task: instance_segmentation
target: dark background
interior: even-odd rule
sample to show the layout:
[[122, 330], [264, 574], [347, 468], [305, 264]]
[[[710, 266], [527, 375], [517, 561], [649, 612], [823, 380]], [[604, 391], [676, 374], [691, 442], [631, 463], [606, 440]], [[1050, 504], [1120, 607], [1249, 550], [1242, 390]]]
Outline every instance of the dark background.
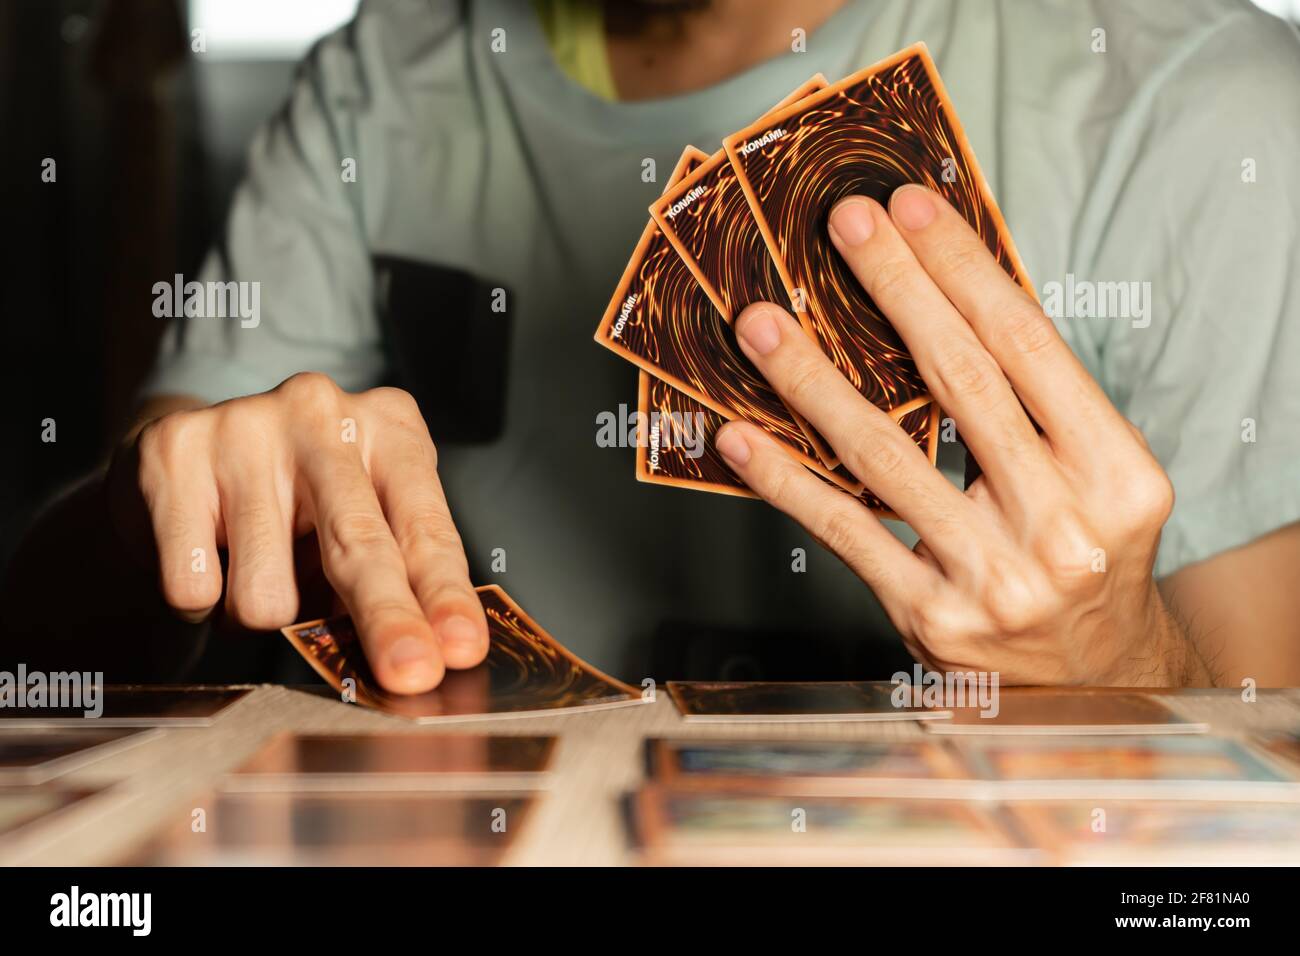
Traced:
[[[354, 5], [347, 0], [206, 0], [222, 12], [222, 30], [208, 29], [206, 53], [191, 53], [191, 5], [187, 0], [0, 0], [0, 171], [9, 270], [0, 295], [6, 334], [0, 395], [5, 437], [0, 474], [0, 564], [7, 560], [34, 511], [58, 489], [100, 463], [128, 421], [139, 382], [148, 371], [164, 321], [152, 317], [152, 285], [177, 273], [193, 274], [219, 228], [251, 135], [287, 96], [295, 65], [312, 36], [330, 28], [329, 15]], [[297, 33], [257, 49], [229, 33], [242, 25], [248, 36]], [[41, 181], [42, 163], [48, 157], [56, 160], [56, 183]], [[42, 420], [55, 419], [57, 441], [42, 442]]]

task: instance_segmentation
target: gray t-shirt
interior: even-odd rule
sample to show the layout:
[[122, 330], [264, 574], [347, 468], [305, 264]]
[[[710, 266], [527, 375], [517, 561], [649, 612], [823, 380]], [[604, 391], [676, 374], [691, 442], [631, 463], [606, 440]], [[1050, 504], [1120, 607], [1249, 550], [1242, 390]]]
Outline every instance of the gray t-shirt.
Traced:
[[[555, 64], [530, 4], [496, 1], [367, 0], [353, 23], [318, 44], [302, 67], [288, 104], [254, 140], [223, 239], [197, 279], [260, 281], [260, 321], [254, 329], [231, 319], [192, 318], [171, 328], [146, 392], [193, 394], [212, 401], [266, 390], [299, 370], [322, 370], [353, 391], [385, 381], [395, 363], [439, 379], [430, 395], [473, 395], [479, 367], [505, 362], [504, 426], [492, 441], [441, 441], [441, 472], [470, 556], [484, 581], [500, 583], [575, 652], [628, 678], [643, 676], [660, 625], [786, 629], [792, 662], [811, 652], [797, 635], [837, 635], [847, 661], [893, 632], [868, 589], [796, 526], [760, 502], [636, 483], [631, 449], [597, 447], [597, 414], [636, 404], [636, 369], [592, 343], [593, 332], [667, 174], [686, 142], [709, 150], [818, 70], [835, 80], [920, 39], [927, 42], [1042, 298], [1061, 301], [1058, 327], [1122, 412], [1140, 427], [1176, 485], [1177, 504], [1162, 541], [1156, 572], [1162, 576], [1300, 518], [1300, 45], [1291, 29], [1238, 0], [1139, 2], [872, 0], [848, 4], [807, 38], [806, 52], [778, 56], [706, 90], [658, 101], [607, 103], [573, 83]], [[1137, 283], [1124, 318], [1072, 318], [1068, 302], [1107, 282]], [[397, 281], [423, 306], [398, 335], [384, 318]], [[506, 288], [506, 316], [473, 307], [475, 289]], [[792, 549], [807, 549], [807, 571], [793, 571]], [[412, 265], [434, 267], [430, 281], [408, 279]], [[643, 182], [644, 159], [656, 160], [658, 181]], [[960, 455], [945, 447], [945, 471], [960, 470]], [[504, 574], [488, 571], [495, 548], [507, 563]], [[508, 322], [509, 340], [484, 324]]]

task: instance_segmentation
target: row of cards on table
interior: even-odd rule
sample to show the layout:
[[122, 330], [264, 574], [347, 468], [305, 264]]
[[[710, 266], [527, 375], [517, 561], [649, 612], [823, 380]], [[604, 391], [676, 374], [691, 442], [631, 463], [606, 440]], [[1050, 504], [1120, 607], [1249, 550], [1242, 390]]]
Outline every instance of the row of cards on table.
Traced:
[[[1013, 733], [953, 734], [893, 740], [652, 739], [645, 742], [646, 781], [625, 800], [629, 850], [650, 863], [874, 863], [905, 864], [1138, 862], [1205, 863], [1300, 862], [1300, 733], [1279, 731], [1236, 738], [1215, 736], [1180, 718], [1156, 698], [1135, 694], [1003, 691], [1000, 718]], [[279, 734], [119, 862], [161, 864], [372, 864], [485, 865], [501, 862], [528, 827], [553, 783], [557, 738], [531, 735], [436, 734], [408, 731], [351, 735]], [[0, 721], [0, 837], [52, 824], [64, 813], [114, 787], [60, 786], [63, 774], [145, 744], [165, 731], [169, 721], [208, 722], [248, 689], [160, 691], [152, 707], [154, 728], [13, 730], [14, 720]], [[709, 705], [711, 684], [673, 687], [684, 714], [771, 720], [771, 714], [747, 714], [733, 686], [723, 705]], [[110, 692], [104, 711], [147, 722], [141, 690], [133, 690], [130, 702]], [[1025, 722], [1035, 709], [1089, 723]], [[768, 711], [778, 710], [780, 685], [744, 685], [765, 690]], [[954, 718], [924, 720], [932, 731]]]

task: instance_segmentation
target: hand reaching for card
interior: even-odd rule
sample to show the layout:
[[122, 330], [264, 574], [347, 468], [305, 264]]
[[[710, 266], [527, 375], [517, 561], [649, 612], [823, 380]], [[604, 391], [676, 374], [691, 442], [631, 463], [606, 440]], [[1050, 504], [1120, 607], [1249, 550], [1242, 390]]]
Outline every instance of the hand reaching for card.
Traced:
[[774, 304], [753, 304], [737, 319], [737, 336], [745, 353], [782, 397], [829, 441], [843, 463], [916, 531], [921, 540], [911, 554], [861, 503], [816, 478], [750, 422], [730, 422], [717, 434], [716, 449], [753, 490], [799, 522], [850, 566], [875, 592], [916, 658], [937, 669], [999, 671], [1006, 683], [1170, 684], [1195, 680], [1205, 667], [1166, 611], [1151, 575], [1159, 537], [1173, 504], [1172, 486], [1138, 431], [1116, 410], [1037, 305], [1007, 274], [965, 220], [935, 193], [915, 185], [895, 191], [889, 212], [866, 197], [841, 200], [830, 216], [830, 240], [905, 342], [933, 395], [952, 418], [984, 473], [963, 493], [948, 483], [890, 417], [862, 397], [790, 315]]
[[292, 547], [295, 539], [315, 530], [324, 573], [354, 620], [373, 672], [384, 688], [397, 693], [425, 692], [440, 683], [446, 668], [468, 668], [483, 661], [489, 646], [483, 607], [470, 582], [465, 555], [438, 478], [436, 451], [415, 401], [403, 391], [385, 388], [346, 394], [325, 375], [310, 373], [294, 376], [270, 392], [191, 411], [176, 412], [153, 421], [115, 459], [108, 481], [117, 526], [154, 540], [160, 564], [161, 588], [168, 604], [190, 620], [206, 618], [220, 598], [223, 580], [216, 548], [230, 551], [225, 608], [240, 623], [255, 629], [274, 629], [293, 623], [299, 606]]

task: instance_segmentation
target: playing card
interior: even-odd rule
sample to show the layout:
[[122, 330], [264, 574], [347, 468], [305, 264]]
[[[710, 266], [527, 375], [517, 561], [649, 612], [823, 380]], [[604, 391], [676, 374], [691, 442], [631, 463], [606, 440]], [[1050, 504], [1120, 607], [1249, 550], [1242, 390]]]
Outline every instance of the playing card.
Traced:
[[489, 622], [490, 646], [486, 660], [477, 667], [462, 671], [449, 670], [438, 688], [421, 695], [394, 695], [383, 690], [374, 678], [350, 618], [301, 623], [282, 629], [285, 636], [323, 678], [346, 700], [420, 722], [448, 722], [480, 718], [530, 716], [559, 711], [571, 712], [643, 703], [640, 691], [611, 678], [574, 656], [528, 616], [500, 587], [489, 585], [476, 588]]
[[656, 782], [672, 788], [793, 795], [931, 795], [976, 782], [949, 747], [933, 741], [849, 740], [675, 740], [653, 739], [647, 741], [648, 772]]
[[363, 790], [424, 790], [451, 789], [484, 791], [533, 789], [543, 786], [555, 744], [555, 737], [534, 736], [440, 735], [405, 733], [349, 734], [305, 734], [281, 733], [225, 779], [223, 790], [286, 790], [303, 791], [340, 789]]
[[[740, 365], [748, 378], [754, 371], [737, 347], [731, 327], [738, 312], [754, 301], [786, 301], [777, 273], [723, 150], [696, 159], [681, 177], [669, 182], [663, 196], [649, 207], [652, 220], [646, 235], [656, 235], [659, 248], [666, 243], [676, 251], [679, 262], [672, 266], [675, 275], [687, 271], [695, 280], [693, 293], [702, 292], [724, 320], [723, 324], [674, 322], [675, 336], [685, 354], [710, 356], [722, 348], [728, 350], [728, 358]], [[770, 389], [764, 389], [764, 398], [778, 401], [782, 423], [793, 421], [805, 438], [794, 445], [801, 450], [806, 443], [823, 464], [832, 460], [824, 440], [798, 414], [788, 408]], [[826, 79], [819, 74], [775, 107], [773, 113], [827, 87]]]
[[690, 270], [713, 305], [729, 325], [748, 304], [760, 301], [778, 303], [796, 312], [804, 310], [803, 302], [791, 300], [756, 222], [725, 150], [721, 150], [699, 162], [682, 180], [669, 188], [650, 208], [651, 217]]
[[753, 498], [757, 497], [731, 470], [716, 450], [714, 438], [726, 419], [697, 400], [644, 370], [639, 373], [638, 390], [638, 435], [636, 461], [636, 476], [639, 481]]
[[973, 707], [953, 707], [952, 720], [926, 726], [930, 732], [945, 734], [1075, 735], [1108, 734], [1197, 734], [1209, 731], [1207, 724], [1190, 721], [1174, 713], [1157, 698], [1138, 693], [1070, 688], [1012, 688], [1001, 690], [997, 697], [997, 713], [992, 715]]
[[1031, 861], [1033, 857], [1002, 824], [995, 812], [961, 800], [918, 800], [871, 797], [788, 796], [748, 793], [715, 793], [650, 785], [635, 793], [631, 806], [638, 839], [648, 863], [675, 865], [789, 865], [794, 864], [925, 865], [1013, 864]]
[[1159, 797], [1173, 799], [1270, 800], [1300, 798], [1300, 787], [1234, 740], [1204, 735], [1175, 735], [1136, 738], [1115, 736], [1047, 738], [985, 739], [963, 742], [960, 753], [976, 775], [997, 784], [996, 795], [1002, 798], [1035, 796], [1133, 798]]
[[10, 837], [23, 828], [59, 812], [96, 792], [91, 790], [67, 790], [28, 786], [0, 786], [0, 836]]
[[105, 728], [128, 727], [194, 727], [209, 726], [227, 708], [248, 694], [253, 688], [244, 686], [216, 687], [173, 685], [107, 685], [98, 690], [102, 697], [102, 714], [97, 717], [87, 717], [85, 707], [51, 707], [0, 710], [0, 727], [88, 727]]
[[[689, 396], [642, 370], [639, 376], [638, 409], [637, 478], [641, 481], [753, 498], [757, 497], [730, 469], [715, 449], [714, 437], [726, 419]], [[900, 424], [913, 438], [921, 439], [932, 428], [932, 420], [940, 414], [937, 404], [932, 403], [905, 414]], [[896, 517], [871, 491], [862, 490], [857, 495], [866, 506], [886, 518]], [[833, 483], [843, 490], [857, 482], [842, 466], [835, 471], [840, 480]], [[824, 470], [814, 468], [814, 473], [827, 480]]]
[[[651, 217], [688, 267], [711, 302], [729, 325], [748, 304], [758, 301], [788, 303], [798, 311], [800, 304], [788, 301], [779, 271], [767, 250], [762, 233], [758, 229], [724, 149], [701, 158], [677, 182], [672, 182], [650, 209]], [[826, 78], [819, 73], [758, 120], [759, 122], [828, 88]]]
[[[861, 491], [861, 483], [846, 473], [836, 475], [824, 468], [813, 445], [777, 395], [741, 353], [729, 325], [721, 321], [697, 281], [652, 220], [644, 230], [596, 332], [595, 340], [724, 418], [743, 418], [755, 423], [784, 444], [797, 459], [848, 490]], [[670, 177], [670, 187], [708, 156], [688, 145]], [[802, 95], [825, 84], [824, 80], [816, 79], [791, 95]]]
[[886, 720], [935, 720], [951, 717], [951, 711], [894, 705], [891, 684], [854, 681], [826, 682], [694, 682], [668, 681], [668, 690], [684, 720], [691, 722], [875, 721]]
[[[419, 792], [266, 793], [219, 793], [200, 800], [169, 827], [124, 861], [124, 865], [421, 866], [487, 866], [499, 863], [528, 818], [533, 802], [529, 796], [473, 795]], [[195, 811], [203, 811], [204, 829], [195, 829]]]
[[785, 289], [785, 300], [805, 307], [795, 313], [842, 373], [874, 404], [896, 417], [928, 399], [928, 390], [900, 337], [864, 291], [829, 240], [827, 217], [835, 202], [851, 194], [865, 194], [885, 204], [895, 189], [909, 182], [920, 183], [942, 194], [974, 227], [1009, 274], [1034, 294], [1006, 227], [924, 44], [917, 44], [724, 138], [723, 144]]
[[0, 784], [38, 784], [135, 745], [154, 736], [149, 732], [125, 730], [88, 730], [54, 731], [42, 733], [8, 732], [0, 733]]
[[1270, 731], [1255, 734], [1252, 738], [1253, 743], [1268, 754], [1293, 777], [1300, 777], [1300, 732], [1292, 731]]
[[1165, 865], [1295, 865], [1300, 862], [1300, 803], [1200, 803], [1189, 801], [1101, 801], [1091, 800], [1008, 804], [1011, 812], [1035, 843], [1053, 852], [1058, 862], [1071, 865], [1127, 865], [1147, 867]]

